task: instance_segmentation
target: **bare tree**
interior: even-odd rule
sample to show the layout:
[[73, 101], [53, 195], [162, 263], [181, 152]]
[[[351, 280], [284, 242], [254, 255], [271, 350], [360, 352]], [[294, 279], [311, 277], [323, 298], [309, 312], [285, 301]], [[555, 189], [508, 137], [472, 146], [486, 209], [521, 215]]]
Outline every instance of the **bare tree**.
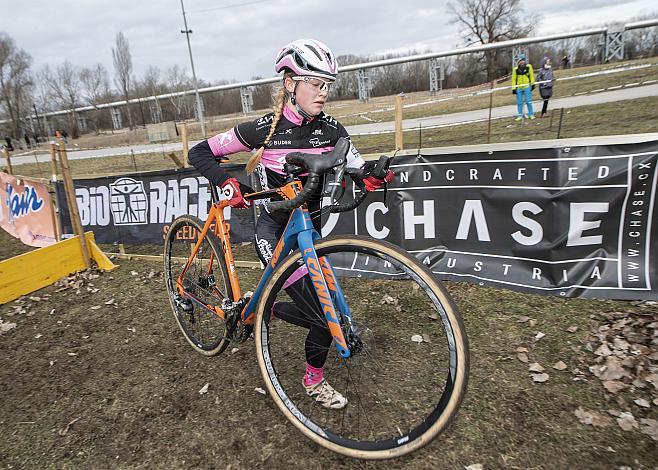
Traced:
[[83, 68], [80, 72], [80, 81], [82, 85], [83, 95], [86, 102], [91, 105], [97, 105], [108, 98], [110, 94], [109, 77], [107, 69], [100, 63], [97, 63], [94, 67], [88, 68]]
[[81, 93], [80, 71], [66, 59], [63, 64], [57, 67], [54, 73], [50, 70], [49, 66], [45, 66], [40, 73], [40, 77], [45, 81], [51, 96], [60, 107], [69, 111], [67, 114], [68, 125], [72, 138], [79, 138], [79, 132], [77, 119], [77, 115], [74, 109], [80, 105], [82, 100]]
[[[93, 68], [83, 68], [80, 72], [80, 81], [82, 85], [83, 95], [86, 102], [95, 107], [108, 99], [110, 95], [109, 76], [107, 70], [102, 64], [98, 63]], [[98, 122], [100, 118], [100, 110], [96, 109], [88, 113], [88, 116], [95, 129], [97, 134], [99, 130]]]
[[38, 109], [43, 112], [55, 111], [56, 106], [53, 102], [52, 93], [48, 82], [50, 78], [50, 69], [47, 67], [43, 67], [34, 75], [33, 100]]
[[32, 89], [32, 98], [35, 111], [39, 121], [37, 127], [38, 133], [46, 138], [51, 134], [51, 127], [48, 119], [45, 115], [45, 113], [58, 109], [48, 82], [48, 79], [45, 75], [46, 72], [50, 73], [50, 69], [42, 68], [34, 74], [34, 83]]
[[17, 47], [14, 40], [5, 33], [0, 33], [0, 103], [11, 123], [11, 132], [15, 138], [22, 136], [21, 130], [21, 117], [25, 112], [29, 112], [31, 87], [33, 83], [30, 74], [31, 57], [28, 53]]
[[[129, 45], [127, 40], [121, 31], [116, 35], [115, 46], [112, 50], [113, 62], [115, 70], [115, 84], [126, 101], [128, 101], [131, 87], [132, 61]], [[127, 114], [130, 130], [134, 127], [129, 105], [126, 105]]]
[[[337, 78], [335, 83], [332, 88], [332, 94], [333, 98], [350, 99], [358, 97], [358, 83], [356, 77], [356, 72], [349, 72], [345, 73], [340, 73]], [[354, 55], [345, 55], [337, 57], [337, 61], [341, 66], [345, 66], [365, 62], [368, 58]]]
[[151, 65], [146, 70], [142, 78], [137, 80], [133, 89], [137, 96], [141, 97], [139, 104], [141, 116], [144, 124], [146, 124], [146, 117], [144, 112], [144, 108], [150, 109], [151, 115], [151, 120], [158, 123], [162, 118], [161, 113], [160, 102], [156, 98], [155, 102], [149, 99], [143, 99], [149, 97], [158, 95], [164, 92], [166, 87], [162, 82], [160, 69], [156, 66]]
[[145, 96], [151, 96], [160, 94], [165, 89], [165, 85], [161, 82], [161, 74], [160, 69], [156, 66], [149, 66], [146, 70], [141, 81], [137, 85], [140, 95]]
[[[529, 36], [538, 20], [538, 19], [525, 14], [519, 0], [457, 0], [456, 3], [449, 3], [449, 10], [453, 17], [453, 21], [465, 28], [464, 38], [468, 41], [483, 44], [487, 44]], [[501, 53], [499, 49], [484, 52], [484, 69], [486, 70], [487, 80], [491, 80], [501, 73], [501, 68], [498, 62]]]
[[[175, 65], [167, 69], [166, 78], [169, 93], [184, 91], [192, 89], [193, 84], [191, 78], [187, 76], [184, 68]], [[183, 119], [190, 114], [192, 103], [190, 95], [171, 96], [169, 99], [175, 110], [175, 120]]]
[[[624, 33], [625, 49], [625, 56], [630, 59], [655, 56], [658, 52], [658, 26], [647, 28], [643, 28], [635, 30], [628, 30]], [[652, 19], [658, 16], [658, 11], [652, 11], [633, 18], [632, 21], [639, 21]]]

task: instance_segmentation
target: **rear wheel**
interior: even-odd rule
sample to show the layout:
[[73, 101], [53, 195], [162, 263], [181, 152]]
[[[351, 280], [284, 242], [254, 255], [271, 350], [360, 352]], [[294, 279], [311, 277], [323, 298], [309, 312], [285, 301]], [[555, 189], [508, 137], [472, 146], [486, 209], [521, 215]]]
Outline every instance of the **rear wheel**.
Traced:
[[[424, 446], [446, 428], [457, 412], [466, 389], [469, 363], [467, 340], [461, 318], [445, 288], [427, 268], [398, 247], [366, 237], [331, 237], [318, 241], [315, 246], [318, 257], [326, 257], [333, 267], [336, 280], [343, 292], [350, 310], [353, 336], [346, 337], [352, 356], [344, 360], [333, 345], [309, 344], [308, 329], [273, 316], [271, 312], [294, 312], [292, 296], [308, 324], [326, 327], [326, 321], [313, 295], [300, 296], [285, 288], [301, 274], [302, 259], [299, 250], [288, 256], [274, 272], [259, 301], [255, 328], [258, 362], [268, 390], [280, 410], [304, 434], [322, 446], [351, 457], [377, 459], [398, 457]], [[349, 401], [347, 406], [339, 410], [323, 408], [306, 394], [301, 384], [306, 362], [314, 354], [325, 354], [324, 378]], [[345, 320], [342, 326], [345, 333], [349, 329]]]
[[[181, 276], [204, 225], [199, 218], [186, 215], [176, 218], [171, 224], [165, 240], [164, 261], [165, 280], [173, 313], [180, 328], [190, 345], [201, 354], [209, 356], [220, 354], [230, 343], [226, 336], [226, 322], [207, 307], [221, 306], [223, 299], [232, 300], [232, 291], [220, 242], [214, 233], [208, 231], [183, 278]], [[180, 277], [182, 286], [176, 286]]]

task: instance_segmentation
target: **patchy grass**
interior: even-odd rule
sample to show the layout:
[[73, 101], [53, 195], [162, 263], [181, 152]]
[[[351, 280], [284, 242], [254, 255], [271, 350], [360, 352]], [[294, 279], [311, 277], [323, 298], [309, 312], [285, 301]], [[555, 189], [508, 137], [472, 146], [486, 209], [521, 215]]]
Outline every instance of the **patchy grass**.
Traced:
[[[598, 65], [564, 70], [555, 69], [555, 77], [560, 78], [628, 66], [634, 66], [652, 63], [652, 67], [607, 75], [557, 82], [555, 89], [555, 97], [568, 96], [576, 92], [589, 91], [621, 84], [658, 78], [658, 58], [625, 61], [617, 64]], [[394, 121], [394, 111], [366, 114], [366, 118], [355, 115], [394, 106], [395, 96], [375, 97], [364, 103], [357, 100], [328, 101], [325, 111], [339, 119], [343, 125], [363, 124], [374, 121]], [[148, 138], [146, 129], [139, 127], [132, 130], [105, 131], [97, 135], [91, 133], [82, 136], [74, 142], [81, 148], [100, 148], [129, 145], [148, 144]], [[467, 96], [457, 99], [405, 109], [403, 118], [416, 118], [469, 110], [489, 108], [489, 96]], [[240, 113], [207, 117], [207, 134], [212, 135], [225, 131], [238, 123], [253, 119], [269, 111], [263, 108], [248, 115]], [[487, 84], [467, 89], [447, 89], [437, 95], [431, 95], [428, 91], [405, 94], [404, 104], [418, 103], [439, 98], [460, 95], [474, 90], [487, 88]], [[493, 106], [501, 106], [515, 103], [514, 99], [508, 89], [494, 94]], [[189, 140], [198, 140], [202, 138], [200, 124], [191, 120], [188, 125]]]
[[[605, 75], [561, 81], [557, 82], [554, 89], [554, 98], [570, 96], [580, 92], [590, 92], [598, 89], [658, 78], [658, 58], [629, 61], [614, 65], [602, 65], [563, 70], [555, 69], [555, 78], [561, 78], [624, 67], [649, 64], [653, 66], [644, 68]], [[403, 119], [419, 118], [444, 114], [488, 108], [490, 99], [488, 95], [470, 96], [471, 91], [488, 89], [488, 84], [466, 89], [447, 89], [436, 95], [432, 95], [428, 92], [418, 92], [405, 94], [403, 104], [418, 103], [442, 98], [454, 97], [450, 100], [404, 109]], [[363, 118], [363, 113], [395, 106], [395, 96], [373, 97], [366, 103], [354, 100], [329, 101], [326, 108], [327, 113], [339, 119], [344, 126], [374, 122], [394, 121], [394, 110], [367, 114]], [[209, 134], [221, 132], [230, 128], [237, 123], [246, 121], [266, 113], [267, 109], [255, 112], [248, 116], [236, 114], [226, 118], [214, 118], [209, 120]], [[509, 89], [494, 93], [493, 107], [509, 105], [517, 102]], [[200, 124], [191, 121], [188, 125], [191, 139], [201, 139]], [[503, 86], [511, 85], [511, 79], [496, 85]], [[535, 89], [535, 97], [539, 98], [538, 91]]]
[[[69, 165], [73, 178], [96, 177], [106, 175], [114, 175], [122, 173], [132, 173], [144, 171], [150, 171], [176, 168], [175, 162], [166, 154], [160, 153], [136, 154], [134, 158], [128, 155], [78, 159], [69, 159]], [[13, 165], [14, 173], [25, 176], [50, 179], [51, 174], [50, 164], [44, 163], [29, 163], [18, 165]], [[174, 152], [180, 161], [182, 161], [182, 152]]]
[[[562, 138], [654, 132], [658, 132], [658, 96], [634, 100], [565, 109], [560, 134]], [[430, 148], [455, 145], [487, 144], [488, 122], [472, 124], [404, 133], [404, 148]], [[493, 120], [491, 128], [491, 143], [551, 139], [557, 138], [560, 110], [550, 110], [544, 118], [538, 118], [533, 121], [526, 120], [520, 123], [514, 122], [512, 118]], [[364, 153], [371, 153], [395, 147], [394, 133], [372, 136], [353, 136], [354, 145]]]
[[[658, 97], [650, 97], [640, 99], [565, 109], [560, 134], [561, 138], [658, 132]], [[174, 168], [174, 163], [167, 155], [160, 153], [135, 155], [135, 164], [130, 156], [120, 156], [70, 160], [72, 174], [76, 177], [134, 172], [136, 166], [138, 171], [148, 171]], [[445, 146], [478, 144], [487, 143], [487, 122], [473, 124], [409, 132], [404, 133], [404, 148], [433, 148]], [[549, 109], [549, 113], [543, 118], [517, 123], [509, 119], [492, 120], [491, 143], [551, 139], [556, 138], [559, 124], [559, 110]], [[354, 136], [353, 141], [362, 154], [386, 153], [394, 147], [394, 133], [370, 136]], [[49, 165], [23, 164], [14, 166], [15, 173], [19, 175], [45, 178], [49, 177]], [[243, 152], [232, 156], [231, 163], [245, 163], [251, 154]], [[182, 159], [181, 152], [176, 152], [178, 158]]]
[[[409, 94], [405, 96], [403, 103], [407, 104], [452, 97], [450, 100], [404, 109], [403, 119], [418, 118], [488, 108], [490, 103], [490, 95], [470, 96], [471, 89], [463, 90], [450, 89], [434, 96], [426, 92]], [[603, 88], [654, 79], [658, 79], [658, 59], [652, 59], [641, 63], [652, 63], [651, 67], [605, 75], [555, 82], [553, 99], [570, 96], [576, 93], [587, 92]], [[373, 121], [378, 122], [394, 121], [395, 117], [394, 110], [368, 114], [366, 119], [362, 116], [355, 116], [346, 109], [337, 114], [341, 123], [345, 125], [365, 124]], [[508, 88], [495, 93], [492, 102], [492, 107], [496, 107], [515, 104], [517, 100]], [[555, 70], [555, 77], [560, 78], [594, 72], [608, 69], [611, 67], [596, 66], [579, 69]], [[369, 106], [370, 110], [379, 109], [394, 106], [394, 100], [388, 96], [386, 101], [377, 102], [375, 106]], [[511, 86], [511, 79], [495, 86]], [[485, 85], [476, 89], [485, 91], [489, 87]], [[642, 64], [630, 61], [628, 65], [636, 66]], [[539, 93], [536, 89], [534, 93], [535, 98], [539, 100]]]

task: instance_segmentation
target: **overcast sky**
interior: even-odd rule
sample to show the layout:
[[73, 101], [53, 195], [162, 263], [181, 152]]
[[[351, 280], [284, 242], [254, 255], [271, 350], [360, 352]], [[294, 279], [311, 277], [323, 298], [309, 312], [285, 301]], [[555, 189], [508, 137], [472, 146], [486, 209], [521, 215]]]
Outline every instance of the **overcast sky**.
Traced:
[[[441, 51], [464, 45], [458, 26], [451, 23], [446, 0], [307, 0], [294, 2], [289, 0], [185, 0], [189, 28], [193, 30], [191, 43], [197, 76], [211, 83], [221, 80], [246, 80], [256, 76], [274, 76], [273, 61], [279, 48], [289, 41], [302, 37], [312, 37], [328, 43], [336, 55], [350, 54], [369, 55], [406, 51], [411, 49]], [[18, 45], [32, 55], [34, 71], [46, 64], [56, 67], [66, 59], [80, 67], [102, 62], [113, 74], [111, 50], [117, 33], [121, 30], [129, 41], [135, 74], [139, 77], [149, 65], [157, 65], [163, 72], [175, 63], [191, 72], [185, 35], [180, 33], [183, 23], [180, 0], [58, 0], [0, 0], [0, 29], [14, 38]], [[612, 21], [626, 22], [639, 15], [658, 13], [655, 0], [522, 0], [525, 10], [540, 15], [539, 35], [603, 25]]]

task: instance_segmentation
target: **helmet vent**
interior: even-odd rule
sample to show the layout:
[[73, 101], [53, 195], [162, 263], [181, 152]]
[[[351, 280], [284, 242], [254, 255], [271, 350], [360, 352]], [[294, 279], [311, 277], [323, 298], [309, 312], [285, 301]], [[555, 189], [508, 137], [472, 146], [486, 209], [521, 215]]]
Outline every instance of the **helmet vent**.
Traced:
[[320, 54], [313, 45], [309, 44], [305, 44], [307, 48], [313, 52], [319, 60], [322, 60], [322, 56]]
[[300, 56], [296, 53], [294, 53], [293, 56], [294, 60], [299, 67], [305, 67], [306, 65]]

